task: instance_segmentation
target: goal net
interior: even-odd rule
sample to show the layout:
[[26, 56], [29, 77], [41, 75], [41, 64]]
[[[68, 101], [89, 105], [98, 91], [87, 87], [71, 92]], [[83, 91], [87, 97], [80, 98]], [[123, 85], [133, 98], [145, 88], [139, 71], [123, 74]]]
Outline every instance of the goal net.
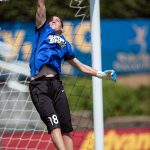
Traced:
[[[30, 80], [30, 76], [28, 64], [29, 58], [31, 51], [31, 43], [33, 38], [34, 32], [34, 22], [1, 22], [0, 25], [0, 149], [3, 150], [51, 150], [55, 149], [52, 141], [50, 136], [47, 132], [46, 126], [44, 125], [39, 116], [32, 103], [29, 92], [28, 87]], [[72, 136], [75, 150], [93, 149], [93, 132], [92, 109], [92, 87], [91, 78], [84, 75], [79, 72], [71, 67], [71, 66], [64, 62], [62, 66], [62, 79], [68, 98], [71, 111], [72, 120], [74, 131], [72, 132]], [[90, 22], [82, 20], [69, 20], [64, 22], [64, 30], [64, 34], [71, 44], [75, 54], [78, 59], [87, 64], [91, 65], [91, 56], [90, 52], [91, 48], [90, 41]]]

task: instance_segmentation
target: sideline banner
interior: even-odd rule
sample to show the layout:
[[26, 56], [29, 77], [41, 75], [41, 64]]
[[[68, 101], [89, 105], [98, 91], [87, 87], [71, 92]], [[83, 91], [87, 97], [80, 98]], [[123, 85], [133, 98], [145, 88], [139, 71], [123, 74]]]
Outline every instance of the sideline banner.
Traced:
[[[150, 150], [150, 128], [134, 128], [128, 129], [130, 128], [126, 129], [107, 129], [105, 130], [104, 143], [105, 150]], [[15, 149], [16, 147], [19, 149], [24, 149], [22, 148], [29, 149], [34, 149], [35, 147], [38, 149], [45, 149], [55, 150], [50, 137], [49, 134], [41, 132], [36, 132], [32, 133], [26, 132], [28, 133], [23, 132], [25, 133], [13, 133], [13, 135], [10, 133], [4, 135], [1, 139], [1, 145], [5, 150], [5, 148], [9, 149], [10, 148]], [[75, 150], [94, 150], [94, 133], [95, 132], [86, 130], [87, 131], [74, 131], [72, 134], [73, 141]]]
[[[142, 73], [150, 72], [150, 20], [135, 19], [127, 20], [102, 20], [101, 23], [102, 50], [102, 66], [103, 70], [112, 68], [116, 70], [118, 74]], [[14, 61], [18, 61], [19, 65], [21, 60], [23, 62], [28, 62], [29, 56], [30, 56], [31, 46], [34, 34], [34, 22], [19, 22], [15, 23], [9, 22], [0, 22], [0, 60]], [[64, 34], [67, 39], [72, 45], [72, 47], [75, 53], [76, 57], [84, 63], [91, 65], [91, 48], [90, 25], [90, 21], [81, 22], [77, 20], [73, 20], [71, 21], [65, 21], [64, 26]], [[64, 74], [68, 74], [82, 75], [82, 74], [73, 69], [68, 65], [64, 64], [63, 71]]]

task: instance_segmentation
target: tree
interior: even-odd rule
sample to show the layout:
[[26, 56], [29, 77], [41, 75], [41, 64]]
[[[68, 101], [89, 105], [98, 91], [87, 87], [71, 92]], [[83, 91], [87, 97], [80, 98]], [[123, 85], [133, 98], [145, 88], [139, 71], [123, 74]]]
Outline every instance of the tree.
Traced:
[[[149, 18], [150, 16], [150, 1], [148, 0], [101, 0], [101, 17], [104, 18]], [[10, 0], [6, 2], [0, 2], [0, 20], [15, 21], [23, 21], [34, 20], [35, 18], [36, 6], [36, 2], [37, 0]], [[81, 1], [77, 0], [46, 0], [47, 14], [48, 17], [52, 15], [58, 15], [62, 17], [64, 19], [74, 19], [77, 12], [81, 14], [85, 13], [87, 18], [89, 19], [89, 8], [90, 10], [89, 4], [89, 0], [85, 0]], [[72, 6], [76, 6], [76, 8], [70, 7], [70, 3]], [[79, 8], [83, 8], [79, 10]]]
[[102, 18], [149, 18], [150, 16], [150, 1], [148, 0], [101, 0], [101, 14]]

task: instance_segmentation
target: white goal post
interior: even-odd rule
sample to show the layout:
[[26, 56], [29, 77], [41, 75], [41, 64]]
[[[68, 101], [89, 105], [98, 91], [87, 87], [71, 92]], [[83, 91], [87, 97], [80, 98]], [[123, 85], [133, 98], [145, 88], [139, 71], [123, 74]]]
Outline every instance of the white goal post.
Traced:
[[[32, 23], [26, 22], [10, 22], [6, 23], [4, 22], [0, 23], [0, 149], [13, 150], [27, 150], [31, 149], [42, 150], [48, 149], [52, 150], [56, 148], [52, 142], [51, 137], [47, 132], [46, 126], [41, 120], [32, 102], [28, 88], [28, 85], [30, 81], [29, 76], [29, 68], [28, 61], [31, 50], [31, 41], [34, 35], [34, 23]], [[74, 144], [74, 149], [77, 150], [89, 149], [100, 150], [104, 149], [103, 117], [102, 96], [102, 83], [100, 79], [93, 77], [93, 103], [94, 109], [91, 108], [92, 96], [91, 78], [85, 77], [79, 74], [66, 64], [64, 62], [62, 70], [63, 72], [62, 78], [68, 98], [71, 112], [73, 126], [74, 130], [71, 134]], [[89, 31], [90, 31], [90, 22], [86, 20], [81, 23], [78, 21], [71, 20], [64, 23], [67, 32], [66, 36], [68, 36], [78, 59], [82, 58], [81, 61], [90, 63], [90, 53], [91, 47]], [[93, 67], [99, 70], [101, 69], [101, 64], [100, 31], [99, 8], [99, 0], [91, 0], [91, 15], [92, 47], [93, 47], [92, 58]], [[92, 110], [94, 115], [95, 146], [94, 149], [93, 128]]]
[[[104, 135], [103, 111], [103, 107], [102, 88], [102, 81], [97, 78], [93, 77], [93, 104], [94, 124], [94, 128], [95, 146], [95, 150], [104, 150]], [[93, 68], [100, 70], [102, 70], [101, 63], [101, 43], [100, 19], [100, 0], [90, 0], [90, 10], [91, 28], [91, 34], [92, 52], [92, 64]]]

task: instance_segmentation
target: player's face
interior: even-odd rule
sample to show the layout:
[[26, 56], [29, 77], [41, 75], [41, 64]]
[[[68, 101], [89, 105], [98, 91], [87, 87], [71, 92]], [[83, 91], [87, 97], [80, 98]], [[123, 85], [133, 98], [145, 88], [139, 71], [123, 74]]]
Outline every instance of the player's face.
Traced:
[[49, 22], [50, 27], [55, 30], [58, 34], [61, 34], [62, 32], [62, 27], [60, 18], [56, 17], [58, 16], [53, 16], [52, 21]]

